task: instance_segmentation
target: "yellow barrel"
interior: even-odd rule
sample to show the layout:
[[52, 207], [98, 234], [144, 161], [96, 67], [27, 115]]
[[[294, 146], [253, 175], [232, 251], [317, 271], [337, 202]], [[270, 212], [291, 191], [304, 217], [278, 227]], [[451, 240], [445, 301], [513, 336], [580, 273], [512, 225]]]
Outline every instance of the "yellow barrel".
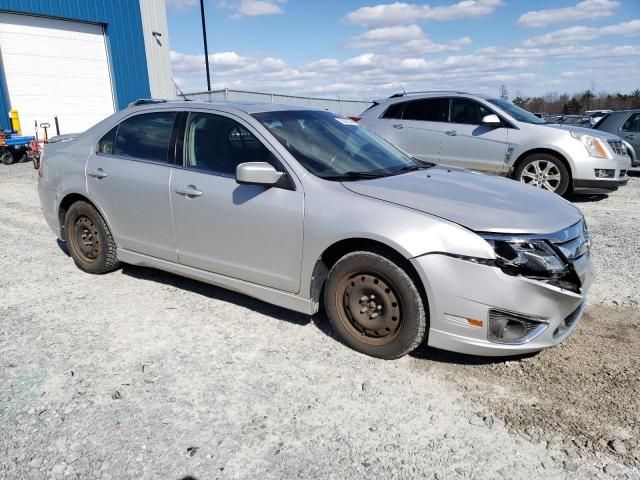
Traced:
[[11, 127], [13, 131], [17, 132], [20, 136], [21, 134], [21, 129], [18, 111], [14, 109], [12, 109], [9, 113], [11, 123]]

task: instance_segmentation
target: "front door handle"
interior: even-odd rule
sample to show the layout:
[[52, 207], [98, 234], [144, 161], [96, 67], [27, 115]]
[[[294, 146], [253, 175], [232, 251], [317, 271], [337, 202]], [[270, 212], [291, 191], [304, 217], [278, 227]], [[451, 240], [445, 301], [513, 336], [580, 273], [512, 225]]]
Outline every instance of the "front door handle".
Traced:
[[625, 135], [625, 138], [630, 139], [632, 140], [636, 138], [635, 135], [631, 134], [627, 135]]
[[203, 195], [203, 192], [198, 190], [194, 185], [189, 185], [185, 187], [180, 186], [175, 190], [177, 194], [183, 195], [187, 197], [198, 197]]
[[107, 173], [101, 168], [96, 169], [98, 170], [87, 172], [87, 175], [94, 178], [98, 179], [102, 179], [106, 177], [107, 177]]
[[394, 127], [392, 128], [401, 129], [403, 128], [403, 125], [401, 124], [393, 124], [392, 126]]
[[458, 133], [454, 130], [450, 130], [452, 131], [446, 131], [445, 134], [451, 136], [456, 136], [457, 134]]

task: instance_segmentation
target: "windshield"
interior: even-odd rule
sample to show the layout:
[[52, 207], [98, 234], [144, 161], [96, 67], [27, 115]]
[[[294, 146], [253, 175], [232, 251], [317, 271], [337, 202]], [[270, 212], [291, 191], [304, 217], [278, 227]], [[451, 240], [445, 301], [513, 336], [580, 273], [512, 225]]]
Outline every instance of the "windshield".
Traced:
[[347, 179], [370, 178], [397, 174], [426, 167], [414, 159], [363, 127], [349, 119], [339, 117], [328, 111], [278, 111], [252, 114], [305, 168], [315, 175], [327, 179]]
[[527, 123], [536, 124], [545, 124], [546, 121], [525, 110], [506, 100], [501, 99], [491, 98], [492, 99], [487, 99], [489, 102], [497, 106], [503, 110], [511, 116], [518, 121]]

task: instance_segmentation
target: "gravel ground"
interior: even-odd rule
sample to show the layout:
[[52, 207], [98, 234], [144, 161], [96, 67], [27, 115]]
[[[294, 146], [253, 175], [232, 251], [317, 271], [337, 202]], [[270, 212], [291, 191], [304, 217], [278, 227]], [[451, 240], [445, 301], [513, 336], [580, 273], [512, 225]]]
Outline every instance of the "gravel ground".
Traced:
[[377, 360], [354, 353], [336, 341], [321, 314], [311, 319], [234, 293], [150, 269], [129, 267], [105, 276], [91, 276], [78, 271], [45, 224], [38, 207], [35, 173], [27, 163], [0, 168], [0, 349], [0, 478], [206, 479], [213, 478], [466, 478], [501, 479], [619, 478], [640, 479], [640, 347], [640, 267], [637, 257], [640, 178], [634, 176], [629, 186], [611, 195], [581, 198], [578, 204], [587, 216], [594, 244], [593, 257], [599, 275], [583, 323], [564, 346], [521, 359], [493, 360], [426, 350], [394, 362]]

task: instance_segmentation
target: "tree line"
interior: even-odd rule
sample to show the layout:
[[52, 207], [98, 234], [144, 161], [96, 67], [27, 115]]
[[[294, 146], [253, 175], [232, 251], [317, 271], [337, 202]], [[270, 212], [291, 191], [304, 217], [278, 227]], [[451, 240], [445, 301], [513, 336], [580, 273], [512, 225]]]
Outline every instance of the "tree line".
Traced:
[[[596, 93], [589, 89], [584, 91], [573, 94], [553, 92], [549, 92], [541, 96], [531, 97], [523, 96], [519, 91], [512, 101], [514, 104], [532, 112], [543, 112], [551, 114], [579, 115], [588, 110], [613, 110], [640, 109], [640, 89], [636, 89], [629, 93], [609, 92], [604, 91]], [[499, 93], [501, 98], [508, 99], [508, 92], [505, 85], [501, 85]]]

